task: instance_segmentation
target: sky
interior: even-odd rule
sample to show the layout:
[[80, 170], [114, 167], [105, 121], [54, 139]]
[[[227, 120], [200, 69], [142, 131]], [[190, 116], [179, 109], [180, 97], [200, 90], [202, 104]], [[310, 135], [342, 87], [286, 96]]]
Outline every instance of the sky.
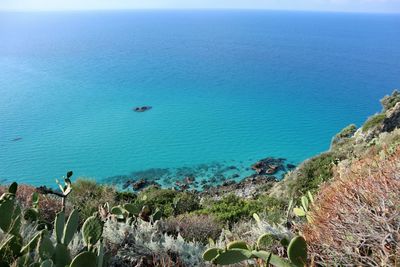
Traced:
[[0, 10], [68, 10], [129, 9], [261, 9], [284, 10], [299, 10], [322, 11], [359, 12], [400, 13], [400, 0], [0, 0]]

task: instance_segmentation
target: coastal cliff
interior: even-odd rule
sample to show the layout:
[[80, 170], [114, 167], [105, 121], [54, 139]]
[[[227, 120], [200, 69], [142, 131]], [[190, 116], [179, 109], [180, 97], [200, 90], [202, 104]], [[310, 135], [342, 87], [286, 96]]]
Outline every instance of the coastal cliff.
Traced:
[[[297, 167], [285, 164], [283, 159], [266, 158], [253, 165], [254, 174], [237, 183], [229, 182], [201, 191], [193, 190], [187, 187], [164, 189], [153, 183], [138, 181], [137, 192], [120, 191], [109, 185], [101, 185], [92, 180], [82, 179], [72, 180], [72, 172], [67, 173], [60, 192], [47, 187], [35, 188], [27, 185], [0, 187], [0, 193], [5, 193], [0, 201], [1, 218], [0, 223], [0, 266], [21, 266], [49, 260], [56, 263], [59, 259], [54, 249], [62, 246], [68, 254], [67, 262], [96, 251], [93, 262], [111, 266], [209, 266], [211, 262], [223, 264], [220, 256], [230, 252], [228, 247], [240, 244], [243, 253], [253, 244], [257, 244], [257, 250], [270, 251], [275, 256], [273, 266], [280, 259], [292, 266], [394, 266], [400, 262], [400, 197], [400, 93], [395, 90], [393, 94], [382, 99], [382, 111], [372, 116], [359, 128], [350, 124], [332, 138], [330, 150], [305, 161]], [[54, 221], [60, 220], [60, 209], [72, 218], [77, 214], [75, 231], [66, 245], [48, 234], [53, 229]], [[305, 242], [300, 262], [291, 258], [286, 240], [300, 240]], [[248, 257], [230, 258], [234, 266], [247, 266], [246, 262], [264, 267], [263, 258], [257, 258], [254, 252]], [[270, 174], [279, 170], [287, 172], [282, 180], [278, 181]], [[15, 218], [4, 219], [10, 205]], [[206, 251], [218, 251], [212, 258], [202, 254]], [[45, 254], [39, 246], [43, 241], [49, 249]], [[194, 183], [194, 178], [188, 177], [184, 180], [189, 184]], [[10, 222], [17, 223], [19, 229], [9, 226]], [[102, 249], [107, 257], [98, 258]], [[40, 234], [35, 233], [36, 229], [41, 229]], [[22, 257], [25, 262], [20, 265]]]

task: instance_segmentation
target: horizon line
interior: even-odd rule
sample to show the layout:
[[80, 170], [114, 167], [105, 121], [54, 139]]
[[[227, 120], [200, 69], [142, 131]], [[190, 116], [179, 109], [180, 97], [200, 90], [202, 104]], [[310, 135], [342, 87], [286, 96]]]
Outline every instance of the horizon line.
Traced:
[[152, 7], [142, 7], [140, 8], [79, 8], [47, 9], [41, 9], [29, 8], [23, 9], [15, 8], [17, 9], [0, 8], [0, 12], [30, 13], [46, 13], [77, 12], [98, 12], [117, 11], [121, 12], [138, 11], [266, 11], [299, 12], [322, 13], [335, 13], [358, 14], [377, 14], [400, 15], [400, 11], [372, 11], [350, 10], [335, 10], [313, 9], [298, 9], [262, 8], [240, 7], [218, 7], [214, 8], [210, 7], [195, 7], [191, 8], [167, 7], [162, 7], [158, 8]]
[[142, 8], [76, 8], [54, 9], [36, 9], [32, 8], [22, 9], [4, 9], [0, 8], [0, 12], [30, 13], [42, 13], [83, 12], [98, 12], [117, 11], [121, 12], [138, 11], [255, 11], [288, 12], [299, 12], [322, 13], [334, 13], [357, 14], [381, 14], [396, 15], [400, 15], [400, 11], [368, 11], [348, 10], [350, 11], [342, 10], [327, 10], [319, 9], [321, 10], [305, 9], [280, 9], [258, 8], [243, 7], [213, 8], [195, 8], [167, 8], [163, 7], [163, 8], [144, 7]]

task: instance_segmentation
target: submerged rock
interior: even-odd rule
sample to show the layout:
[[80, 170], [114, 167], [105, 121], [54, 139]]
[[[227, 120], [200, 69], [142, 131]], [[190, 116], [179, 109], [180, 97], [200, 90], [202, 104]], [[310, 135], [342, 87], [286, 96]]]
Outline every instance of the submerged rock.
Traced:
[[152, 185], [156, 186], [160, 186], [157, 182], [153, 181], [151, 181], [141, 178], [143, 179], [141, 179], [137, 181], [131, 182], [132, 187], [135, 191], [139, 191], [143, 189]]
[[271, 175], [275, 174], [280, 171], [285, 171], [286, 168], [284, 163], [285, 159], [280, 158], [276, 159], [276, 158], [269, 157], [261, 160], [252, 165], [251, 168], [259, 175]]
[[287, 169], [292, 170], [296, 168], [296, 165], [292, 164], [288, 164], [286, 165]]
[[152, 109], [152, 106], [137, 106], [139, 107], [135, 107], [134, 106], [133, 111], [138, 112], [144, 112], [149, 110]]

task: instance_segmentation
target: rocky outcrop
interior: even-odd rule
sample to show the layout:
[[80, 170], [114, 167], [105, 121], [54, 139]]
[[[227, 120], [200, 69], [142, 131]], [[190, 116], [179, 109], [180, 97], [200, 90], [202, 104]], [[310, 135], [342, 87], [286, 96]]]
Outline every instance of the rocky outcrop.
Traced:
[[160, 186], [157, 182], [148, 180], [143, 178], [136, 181], [130, 180], [126, 181], [123, 186], [124, 189], [131, 187], [134, 191], [140, 191], [150, 186]]
[[384, 120], [383, 119], [382, 132], [390, 132], [399, 127], [400, 125], [400, 102], [399, 102], [392, 108], [386, 112], [386, 116]]
[[268, 157], [257, 162], [250, 167], [259, 175], [271, 175], [275, 174], [280, 171], [285, 171], [285, 159], [281, 158], [275, 159], [277, 158]]
[[149, 110], [152, 109], [152, 106], [140, 106], [133, 108], [133, 111], [138, 112], [144, 112]]

